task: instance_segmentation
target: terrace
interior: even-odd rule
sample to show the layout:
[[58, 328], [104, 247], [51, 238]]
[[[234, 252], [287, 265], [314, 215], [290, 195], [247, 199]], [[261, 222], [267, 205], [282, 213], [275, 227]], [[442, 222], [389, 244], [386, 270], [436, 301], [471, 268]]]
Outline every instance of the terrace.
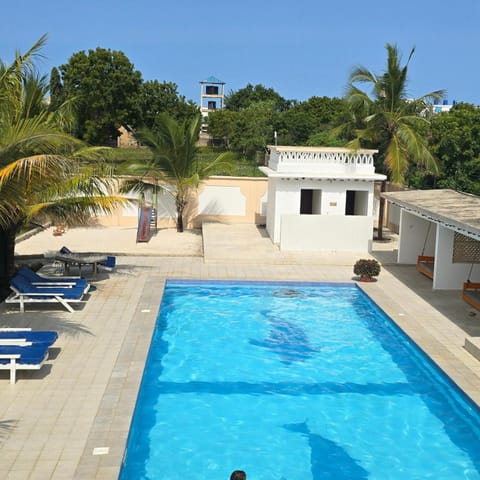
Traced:
[[[280, 252], [265, 235], [263, 230], [251, 225], [207, 224], [202, 233], [177, 234], [171, 230], [160, 231], [150, 244], [134, 246], [135, 229], [70, 230], [59, 240], [75, 249], [106, 245], [113, 254], [122, 251], [116, 273], [99, 274], [95, 282], [97, 288], [83, 308], [73, 313], [34, 308], [23, 315], [1, 304], [1, 326], [28, 326], [38, 329], [56, 329], [59, 333], [57, 356], [49, 361], [45, 371], [19, 374], [16, 385], [10, 386], [5, 373], [0, 390], [0, 475], [4, 478], [83, 479], [117, 479], [126, 440], [153, 328], [166, 278], [178, 278], [329, 281], [352, 281], [352, 264], [359, 256], [353, 253], [324, 254]], [[382, 262], [383, 267], [378, 282], [360, 285], [451, 377], [473, 399], [480, 405], [480, 363], [464, 349], [465, 339], [480, 336], [480, 324], [472, 309], [462, 301], [460, 292], [432, 292], [430, 280], [418, 273], [414, 266], [395, 265], [396, 243], [374, 244], [372, 254]], [[56, 247], [51, 243], [56, 240], [50, 230], [19, 244], [18, 251], [25, 255], [39, 253]]]

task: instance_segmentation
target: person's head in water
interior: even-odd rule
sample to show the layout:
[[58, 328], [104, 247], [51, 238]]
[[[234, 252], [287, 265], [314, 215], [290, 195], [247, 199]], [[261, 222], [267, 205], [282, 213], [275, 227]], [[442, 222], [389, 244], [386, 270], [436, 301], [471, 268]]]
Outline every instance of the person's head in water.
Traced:
[[230, 477], [230, 480], [246, 480], [246, 474], [244, 471], [240, 470], [237, 470], [233, 471]]

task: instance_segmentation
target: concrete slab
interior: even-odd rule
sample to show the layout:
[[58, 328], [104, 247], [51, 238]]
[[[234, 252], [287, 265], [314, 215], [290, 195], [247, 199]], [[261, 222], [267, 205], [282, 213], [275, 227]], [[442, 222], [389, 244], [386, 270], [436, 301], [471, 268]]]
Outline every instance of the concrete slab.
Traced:
[[154, 233], [148, 242], [136, 243], [136, 229], [124, 227], [82, 227], [67, 229], [62, 236], [53, 236], [54, 228], [50, 227], [18, 242], [16, 248], [16, 255], [41, 255], [56, 252], [64, 245], [73, 251], [109, 253], [115, 255], [132, 255], [175, 256], [203, 256], [203, 245], [202, 232], [198, 230], [187, 230], [179, 234], [173, 229], [160, 229]]
[[204, 259], [206, 263], [221, 263], [228, 262], [232, 264], [283, 264], [287, 265], [298, 264], [337, 265], [353, 265], [358, 258], [369, 258], [372, 256], [364, 252], [338, 252], [334, 251], [324, 252], [307, 252], [281, 251], [278, 246], [273, 244], [265, 228], [249, 224], [238, 224], [234, 225], [218, 223], [204, 223], [202, 229], [204, 241]]

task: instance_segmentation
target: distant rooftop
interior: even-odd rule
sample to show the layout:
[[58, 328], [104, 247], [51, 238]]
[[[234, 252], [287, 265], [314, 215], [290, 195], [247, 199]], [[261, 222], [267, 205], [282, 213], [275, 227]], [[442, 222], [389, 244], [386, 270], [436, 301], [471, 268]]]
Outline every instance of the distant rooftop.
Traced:
[[214, 76], [211, 76], [206, 79], [199, 82], [202, 83], [219, 84], [224, 84], [226, 83], [219, 79]]

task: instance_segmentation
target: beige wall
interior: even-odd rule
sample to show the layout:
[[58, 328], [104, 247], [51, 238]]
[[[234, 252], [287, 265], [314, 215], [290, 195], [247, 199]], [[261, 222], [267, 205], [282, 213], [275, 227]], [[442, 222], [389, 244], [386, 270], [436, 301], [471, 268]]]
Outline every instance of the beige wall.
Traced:
[[[198, 191], [192, 193], [185, 217], [185, 228], [200, 228], [203, 221], [215, 221], [229, 223], [247, 223], [261, 225], [266, 223], [267, 177], [225, 177], [217, 176], [211, 177], [200, 185]], [[238, 199], [240, 193], [243, 198], [242, 205], [237, 207], [242, 209], [242, 214], [229, 215], [223, 214], [198, 214], [199, 198], [207, 187], [220, 187], [225, 189], [224, 196], [230, 187]], [[129, 208], [119, 208], [109, 216], [98, 216], [97, 221], [100, 225], [109, 226], [136, 227], [138, 220], [138, 209], [135, 205]], [[159, 228], [175, 228], [175, 207], [173, 199], [169, 194], [159, 195], [159, 201], [167, 206], [161, 210], [170, 212], [170, 216], [159, 216], [157, 224]], [[378, 218], [378, 200], [380, 192], [380, 182], [375, 182], [375, 192], [376, 204], [374, 210], [374, 221], [376, 226]], [[394, 231], [398, 231], [398, 225], [389, 220], [388, 202], [386, 202], [384, 224]], [[387, 183], [387, 191], [394, 191], [406, 189], [399, 186]]]
[[[262, 199], [266, 203], [267, 182], [267, 178], [239, 177], [212, 177], [202, 184], [198, 191], [196, 202], [197, 209], [191, 218], [191, 222], [195, 228], [200, 227], [203, 221], [215, 221], [233, 223], [265, 224], [266, 218], [266, 207], [262, 207]], [[208, 189], [217, 190], [224, 189], [223, 196], [228, 195], [228, 189], [232, 189], [232, 196], [235, 195], [232, 203], [237, 203], [237, 211], [230, 213], [221, 213], [201, 214], [198, 212], [199, 200]]]
[[[267, 182], [267, 178], [261, 177], [224, 177], [216, 176], [210, 178], [201, 184], [197, 191], [192, 191], [190, 200], [184, 216], [185, 228], [200, 228], [203, 221], [215, 221], [229, 223], [265, 224]], [[138, 222], [138, 206], [132, 205], [131, 207], [119, 208], [110, 215], [98, 216], [97, 221], [100, 225], [107, 226], [136, 227]], [[173, 228], [175, 224], [175, 204], [172, 196], [168, 194], [158, 195], [159, 215], [157, 221], [158, 228]]]

